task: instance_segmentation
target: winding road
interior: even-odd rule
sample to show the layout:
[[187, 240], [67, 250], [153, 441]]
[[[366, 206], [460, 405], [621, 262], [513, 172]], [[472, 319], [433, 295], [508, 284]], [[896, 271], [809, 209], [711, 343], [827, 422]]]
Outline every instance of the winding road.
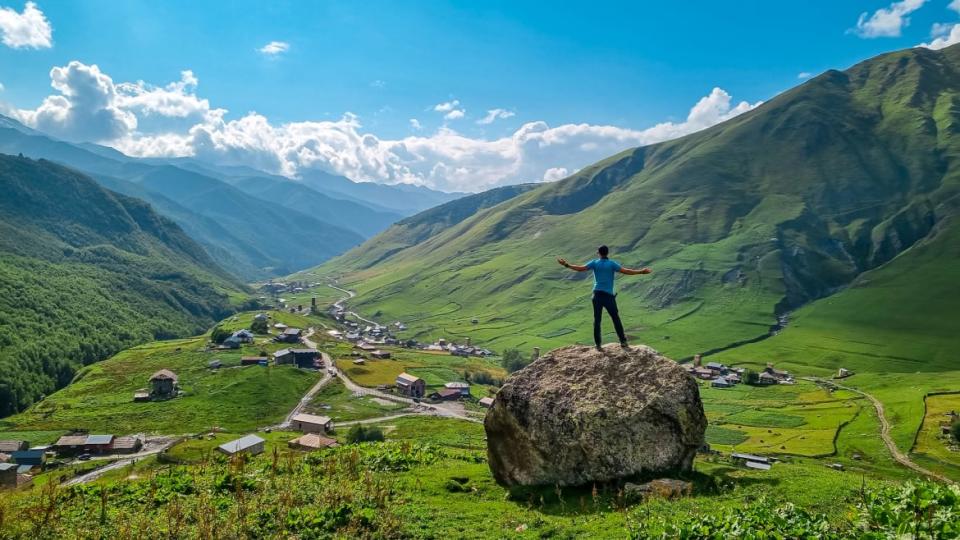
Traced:
[[804, 378], [812, 382], [829, 384], [841, 389], [847, 390], [856, 393], [865, 397], [872, 403], [876, 411], [881, 424], [881, 437], [888, 450], [895, 461], [908, 468], [920, 474], [948, 483], [954, 483], [952, 480], [940, 474], [924, 468], [911, 460], [908, 455], [902, 452], [895, 443], [890, 435], [891, 426], [885, 415], [885, 409], [882, 403], [876, 398], [870, 394], [858, 389], [838, 384], [834, 382], [812, 377]]
[[[349, 391], [355, 394], [383, 399], [409, 406], [408, 410], [379, 417], [335, 423], [334, 427], [376, 423], [409, 416], [425, 415], [452, 418], [481, 424], [481, 419], [468, 413], [453, 403], [424, 404], [416, 402], [412, 399], [358, 385], [337, 368], [329, 354], [320, 351], [324, 366], [322, 378], [309, 389], [280, 424], [268, 426], [272, 429], [286, 429], [291, 425], [293, 417], [303, 412], [318, 392], [337, 377]], [[83, 484], [97, 479], [107, 472], [132, 464], [136, 459], [159, 453], [173, 445], [179, 438], [156, 438], [161, 444], [149, 450], [126, 456], [94, 470], [66, 481], [63, 485]], [[354, 292], [331, 285], [329, 286], [348, 295], [334, 303], [338, 309], [342, 309], [342, 303], [355, 296]], [[318, 349], [317, 343], [309, 339], [315, 332], [315, 328], [310, 328], [303, 338], [303, 342], [307, 347]], [[351, 310], [349, 313], [361, 320], [370, 324], [378, 324], [373, 321], [364, 318]], [[97, 459], [112, 459], [105, 456]]]

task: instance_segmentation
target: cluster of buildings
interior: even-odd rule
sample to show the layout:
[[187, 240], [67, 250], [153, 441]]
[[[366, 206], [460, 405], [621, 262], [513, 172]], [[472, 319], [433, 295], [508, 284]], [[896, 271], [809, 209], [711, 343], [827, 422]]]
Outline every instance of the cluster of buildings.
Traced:
[[[683, 365], [685, 369], [695, 377], [702, 380], [710, 381], [713, 388], [729, 388], [744, 381], [746, 369], [729, 366], [716, 362], [710, 362], [703, 366], [701, 355], [695, 355], [692, 363]], [[795, 381], [789, 372], [774, 368], [773, 364], [768, 363], [764, 370], [758, 374], [755, 384], [763, 386], [777, 384], [794, 384]]]
[[740, 383], [745, 372], [744, 368], [733, 368], [717, 362], [710, 362], [703, 366], [700, 355], [694, 355], [694, 361], [690, 364], [685, 364], [684, 368], [696, 378], [704, 380], [711, 381], [711, 386], [719, 388], [728, 388]]
[[32, 481], [33, 473], [47, 469], [49, 461], [59, 458], [80, 456], [81, 460], [95, 455], [130, 454], [140, 451], [144, 443], [142, 436], [116, 436], [109, 434], [72, 433], [61, 437], [52, 445], [30, 447], [28, 441], [18, 440], [0, 440], [0, 489], [29, 485]]
[[454, 356], [462, 356], [466, 357], [471, 356], [483, 357], [492, 356], [494, 353], [488, 349], [472, 346], [470, 337], [466, 337], [464, 344], [458, 344], [453, 342], [449, 342], [443, 338], [440, 338], [434, 343], [421, 346], [419, 348], [430, 351], [440, 351], [447, 352]]
[[[425, 397], [437, 401], [454, 401], [471, 398], [471, 384], [464, 382], [455, 381], [445, 383], [443, 388], [426, 395], [426, 383], [422, 378], [403, 372], [396, 377], [395, 384], [398, 393], [411, 398], [420, 399]], [[487, 408], [491, 407], [494, 399], [490, 397], [483, 397], [478, 402], [481, 406]]]
[[[302, 413], [294, 416], [291, 420], [291, 428], [304, 434], [287, 442], [289, 448], [311, 451], [335, 447], [339, 445], [337, 441], [327, 435], [333, 432], [333, 423], [329, 417]], [[261, 437], [255, 434], [250, 434], [220, 445], [217, 449], [220, 453], [230, 456], [241, 454], [254, 455], [263, 453], [266, 441]]]

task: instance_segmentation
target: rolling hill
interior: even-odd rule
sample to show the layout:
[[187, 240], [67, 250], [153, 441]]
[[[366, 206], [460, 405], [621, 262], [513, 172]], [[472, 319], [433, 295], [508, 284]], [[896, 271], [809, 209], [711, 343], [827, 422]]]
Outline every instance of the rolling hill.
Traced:
[[[938, 50], [914, 49], [882, 55], [843, 71], [829, 71], [724, 124], [675, 140], [625, 151], [561, 181], [528, 191], [455, 222], [438, 221], [433, 233], [408, 246], [393, 239], [404, 234], [402, 223], [317, 270], [319, 274], [337, 275], [360, 292], [354, 304], [367, 312], [381, 311], [385, 318], [406, 320], [424, 337], [471, 335], [494, 346], [550, 346], [589, 340], [588, 275], [570, 273], [552, 260], [559, 255], [577, 261], [592, 258], [597, 244], [609, 244], [616, 259], [630, 266], [651, 265], [656, 272], [649, 278], [621, 278], [619, 301], [633, 339], [650, 344], [679, 359], [700, 352], [720, 350], [769, 336], [769, 329], [795, 309], [847, 288], [858, 276], [910, 253], [912, 246], [946, 228], [957, 211], [960, 104], [960, 47]], [[956, 299], [955, 288], [941, 291]]]
[[124, 348], [145, 341], [199, 333], [231, 310], [231, 297], [240, 298], [245, 288], [215, 263], [206, 252], [171, 221], [159, 215], [145, 202], [106, 190], [82, 174], [47, 161], [0, 155], [0, 264], [0, 417], [22, 409], [40, 397], [68, 384], [79, 366], [98, 361]]

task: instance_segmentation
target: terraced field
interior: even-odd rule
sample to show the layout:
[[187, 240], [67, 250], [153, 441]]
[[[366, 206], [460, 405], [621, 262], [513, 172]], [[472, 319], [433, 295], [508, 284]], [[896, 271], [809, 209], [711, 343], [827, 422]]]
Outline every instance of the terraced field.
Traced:
[[742, 385], [727, 389], [710, 388], [707, 383], [701, 383], [701, 394], [710, 425], [707, 434], [708, 441], [713, 447], [726, 451], [754, 452], [764, 454], [786, 454], [802, 456], [828, 456], [836, 453], [835, 440], [840, 429], [859, 415], [864, 405], [864, 399], [851, 392], [826, 390], [804, 380], [795, 385], [780, 385], [769, 387], [753, 387]]

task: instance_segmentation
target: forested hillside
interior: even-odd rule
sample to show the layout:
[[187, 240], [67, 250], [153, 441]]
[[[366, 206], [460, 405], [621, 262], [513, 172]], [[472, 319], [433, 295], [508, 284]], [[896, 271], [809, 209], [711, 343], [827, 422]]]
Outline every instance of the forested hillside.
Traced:
[[0, 417], [22, 409], [43, 395], [69, 383], [76, 369], [137, 343], [155, 339], [197, 334], [230, 311], [230, 296], [239, 298], [244, 287], [213, 263], [207, 253], [171, 221], [158, 215], [144, 202], [106, 190], [86, 176], [46, 161], [0, 155], [0, 300]]

